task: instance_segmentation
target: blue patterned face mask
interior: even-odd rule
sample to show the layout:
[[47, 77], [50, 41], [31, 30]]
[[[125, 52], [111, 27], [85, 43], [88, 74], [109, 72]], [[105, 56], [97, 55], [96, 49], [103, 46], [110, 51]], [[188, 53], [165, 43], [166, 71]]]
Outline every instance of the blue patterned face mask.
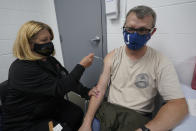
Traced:
[[141, 35], [136, 32], [132, 33], [130, 33], [125, 30], [123, 31], [124, 41], [125, 43], [129, 49], [134, 50], [138, 50], [142, 48], [147, 42], [151, 37], [151, 34], [150, 33]]

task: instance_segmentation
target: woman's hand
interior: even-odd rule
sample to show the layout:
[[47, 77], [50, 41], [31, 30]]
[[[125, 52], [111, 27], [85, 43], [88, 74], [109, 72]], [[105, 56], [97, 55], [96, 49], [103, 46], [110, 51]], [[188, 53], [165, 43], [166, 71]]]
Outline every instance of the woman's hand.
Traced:
[[81, 65], [85, 68], [89, 67], [92, 63], [94, 58], [94, 54], [92, 53], [88, 54], [90, 55], [84, 57], [80, 62], [80, 66]]
[[96, 88], [98, 87], [93, 87], [88, 93], [89, 96], [93, 96], [98, 97], [100, 91]]

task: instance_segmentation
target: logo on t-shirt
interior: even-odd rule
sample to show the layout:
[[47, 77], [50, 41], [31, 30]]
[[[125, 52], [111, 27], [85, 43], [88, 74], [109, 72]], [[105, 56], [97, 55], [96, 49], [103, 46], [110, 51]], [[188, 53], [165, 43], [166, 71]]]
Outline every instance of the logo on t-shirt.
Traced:
[[142, 74], [138, 74], [136, 77], [135, 82], [136, 87], [141, 88], [146, 88], [149, 84], [149, 76], [145, 73], [140, 73]]

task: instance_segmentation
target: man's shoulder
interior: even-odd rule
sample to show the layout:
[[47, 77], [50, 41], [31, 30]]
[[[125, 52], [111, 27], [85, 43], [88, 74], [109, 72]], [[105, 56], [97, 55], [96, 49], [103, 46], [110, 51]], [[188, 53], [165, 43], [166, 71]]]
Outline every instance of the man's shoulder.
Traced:
[[163, 53], [165, 52], [162, 52], [151, 47], [148, 47], [150, 51], [149, 50], [150, 54], [150, 59], [153, 59], [154, 61], [158, 66], [159, 67], [164, 67], [168, 65], [172, 65], [172, 63], [168, 56]]
[[113, 59], [116, 59], [114, 60], [121, 58], [124, 52], [125, 52], [125, 47], [127, 46], [124, 45], [122, 46], [118, 47], [120, 48], [115, 48], [113, 51]]
[[115, 48], [114, 50], [116, 54], [118, 53], [122, 53], [125, 49], [126, 45], [123, 45], [118, 48]]
[[168, 57], [162, 52], [154, 48], [150, 47], [148, 47], [149, 53], [150, 51], [151, 56], [155, 56], [157, 59], [162, 60], [168, 60]]
[[117, 66], [120, 62], [123, 55], [122, 56], [125, 46], [121, 46], [121, 47], [113, 49], [113, 50], [108, 53], [104, 59], [104, 63], [105, 67], [107, 67], [111, 69], [111, 72], [116, 66], [116, 64]]
[[113, 58], [115, 51], [116, 50], [113, 50], [109, 52], [104, 58], [104, 65], [106, 65], [110, 67], [112, 64]]
[[115, 54], [119, 52], [121, 52], [125, 49], [125, 45], [123, 45], [117, 48], [115, 48], [108, 53], [109, 54]]

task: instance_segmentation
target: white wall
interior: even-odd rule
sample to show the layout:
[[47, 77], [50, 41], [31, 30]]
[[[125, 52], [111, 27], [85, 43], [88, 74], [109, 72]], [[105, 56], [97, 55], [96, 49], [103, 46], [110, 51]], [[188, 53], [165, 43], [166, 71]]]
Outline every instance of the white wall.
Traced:
[[[196, 9], [196, 1], [186, 0], [120, 0], [120, 15], [119, 19], [115, 20], [111, 20], [107, 19], [107, 25], [108, 47], [108, 52], [124, 44], [122, 34], [122, 27], [124, 23], [126, 12], [131, 8], [137, 5], [143, 4], [149, 6], [153, 8], [157, 14], [157, 31], [148, 44], [149, 45], [171, 58], [175, 65], [180, 78], [181, 82], [187, 85], [190, 85], [192, 78], [193, 68], [196, 61], [196, 43], [195, 45], [196, 37], [196, 25], [195, 27], [196, 19], [195, 15]], [[184, 75], [179, 75], [182, 74]]]
[[[133, 7], [139, 5], [145, 5], [149, 6], [153, 8], [157, 14], [157, 31], [151, 39], [148, 44], [152, 47], [158, 50], [170, 58], [174, 64], [178, 74], [181, 83], [188, 103], [190, 99], [195, 101], [190, 105], [196, 112], [196, 91], [190, 88], [193, 72], [194, 66], [196, 62], [196, 19], [195, 15], [196, 9], [196, 0], [120, 0], [120, 15], [119, 19], [110, 21], [112, 20], [107, 19], [108, 52], [124, 44], [122, 34], [122, 27], [124, 23], [126, 12]], [[196, 131], [196, 126], [192, 120], [196, 121], [196, 115], [194, 118], [190, 115], [182, 124], [174, 130], [181, 131]]]
[[0, 0], [0, 52], [0, 82], [7, 79], [9, 66], [10, 66], [11, 62], [15, 59], [12, 54], [12, 47], [18, 31], [21, 26], [21, 25], [30, 20], [35, 20], [43, 22], [49, 25], [53, 29], [54, 33], [54, 43], [56, 51], [56, 57], [63, 65], [63, 61], [59, 36], [57, 25], [56, 16], [53, 0]]

